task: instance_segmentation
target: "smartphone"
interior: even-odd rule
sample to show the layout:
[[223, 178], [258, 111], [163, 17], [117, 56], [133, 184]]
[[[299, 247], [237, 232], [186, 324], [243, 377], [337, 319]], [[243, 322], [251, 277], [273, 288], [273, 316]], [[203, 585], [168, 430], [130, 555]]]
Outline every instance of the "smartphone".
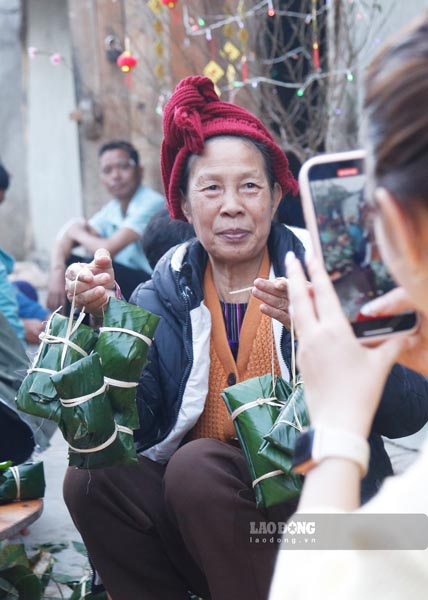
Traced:
[[360, 309], [367, 302], [386, 293], [396, 286], [381, 258], [375, 238], [371, 220], [371, 213], [365, 194], [364, 150], [353, 151], [315, 156], [303, 164], [299, 176], [299, 180], [304, 216], [313, 244], [313, 250], [324, 262], [344, 311], [350, 322], [356, 336], [363, 340], [381, 339], [391, 334], [406, 333], [416, 328], [417, 318], [415, 311], [380, 317], [368, 317], [361, 314]]

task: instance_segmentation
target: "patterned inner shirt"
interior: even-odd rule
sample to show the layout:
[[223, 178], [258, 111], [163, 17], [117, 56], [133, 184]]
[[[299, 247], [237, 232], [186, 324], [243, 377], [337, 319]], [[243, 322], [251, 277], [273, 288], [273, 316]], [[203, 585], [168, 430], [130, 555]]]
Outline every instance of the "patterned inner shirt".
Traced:
[[239, 347], [240, 332], [247, 307], [248, 307], [248, 303], [237, 304], [220, 301], [225, 323], [227, 339], [228, 339], [229, 346], [236, 361]]

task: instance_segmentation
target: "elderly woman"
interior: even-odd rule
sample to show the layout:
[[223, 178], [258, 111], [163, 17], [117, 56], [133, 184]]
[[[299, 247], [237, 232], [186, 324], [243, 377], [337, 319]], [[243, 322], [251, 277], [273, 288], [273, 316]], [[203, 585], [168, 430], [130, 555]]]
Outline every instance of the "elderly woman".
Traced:
[[[291, 350], [287, 302], [280, 289], [273, 300], [275, 321], [259, 310], [260, 302], [246, 289], [254, 281], [283, 276], [285, 253], [292, 251], [302, 260], [304, 247], [285, 226], [271, 224], [281, 198], [288, 191], [296, 192], [296, 183], [289, 170], [286, 157], [262, 123], [245, 109], [220, 101], [209, 78], [191, 77], [181, 82], [166, 107], [161, 160], [163, 180], [172, 217], [191, 222], [198, 237], [173, 249], [159, 261], [151, 281], [137, 288], [130, 300], [162, 317], [137, 393], [141, 427], [135, 437], [141, 457], [137, 466], [88, 471], [69, 469], [64, 486], [65, 500], [87, 546], [91, 558], [113, 600], [157, 599], [162, 600], [186, 600], [188, 589], [212, 600], [266, 599], [276, 553], [276, 544], [250, 545], [250, 522], [286, 518], [295, 507], [282, 505], [264, 517], [256, 508], [250, 475], [233, 426], [220, 395], [224, 387], [271, 371], [273, 361], [275, 373], [288, 379]], [[108, 253], [99, 252], [90, 270], [82, 271], [75, 286], [77, 266], [68, 269], [68, 296], [76, 291], [76, 301], [96, 314], [107, 299], [107, 288], [115, 287]], [[418, 413], [398, 428], [403, 436], [407, 427], [414, 431], [428, 418]], [[370, 478], [375, 491], [375, 480], [386, 475], [371, 471]], [[395, 379], [390, 387], [402, 389]], [[262, 284], [258, 293], [263, 301]]]

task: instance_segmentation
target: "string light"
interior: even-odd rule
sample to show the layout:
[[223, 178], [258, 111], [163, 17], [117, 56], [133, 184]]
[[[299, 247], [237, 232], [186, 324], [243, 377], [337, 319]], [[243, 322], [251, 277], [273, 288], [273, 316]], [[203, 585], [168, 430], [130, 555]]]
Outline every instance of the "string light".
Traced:
[[[273, 10], [273, 16], [287, 16], [287, 17], [304, 19], [308, 25], [312, 19], [312, 15], [305, 12], [301, 12], [275, 9], [273, 5], [273, 0], [262, 0], [247, 11], [239, 11], [239, 14], [227, 16], [224, 19], [216, 17], [216, 21], [209, 26], [211, 30], [218, 29], [228, 24], [237, 23], [240, 28], [244, 27], [240, 24], [245, 19], [256, 16], [266, 9]], [[196, 29], [191, 24], [195, 21], [189, 15], [187, 4], [183, 4], [183, 20], [187, 35], [200, 35], [206, 32]], [[329, 10], [327, 3], [315, 12], [318, 17]], [[205, 19], [201, 18], [203, 22], [199, 27], [204, 27], [206, 23]]]
[[[275, 9], [274, 0], [262, 0], [245, 11], [245, 0], [240, 0], [237, 11], [232, 15], [208, 15], [199, 16], [196, 20], [189, 15], [187, 3], [183, 3], [183, 22], [187, 36], [204, 35], [208, 41], [212, 41], [214, 31], [227, 25], [234, 24], [241, 30], [245, 28], [245, 20], [267, 12], [269, 16], [286, 16], [290, 18], [298, 18], [304, 20], [307, 25], [311, 25], [312, 33], [312, 42], [309, 48], [301, 46], [292, 49], [280, 56], [274, 58], [261, 60], [261, 64], [270, 65], [282, 63], [291, 57], [297, 60], [301, 55], [310, 61], [312, 59], [313, 69], [304, 80], [297, 82], [289, 82], [262, 76], [248, 77], [248, 59], [244, 53], [241, 57], [241, 75], [242, 81], [231, 80], [221, 91], [232, 91], [245, 86], [257, 87], [261, 83], [295, 90], [298, 97], [304, 96], [306, 89], [314, 82], [327, 77], [345, 75], [349, 82], [355, 81], [352, 71], [353, 65], [342, 69], [322, 72], [320, 62], [320, 50], [318, 36], [318, 17], [330, 9], [330, 2], [322, 3], [321, 7], [317, 9], [317, 0], [311, 0], [311, 12], [303, 12]], [[353, 0], [354, 7], [361, 4], [361, 0]]]

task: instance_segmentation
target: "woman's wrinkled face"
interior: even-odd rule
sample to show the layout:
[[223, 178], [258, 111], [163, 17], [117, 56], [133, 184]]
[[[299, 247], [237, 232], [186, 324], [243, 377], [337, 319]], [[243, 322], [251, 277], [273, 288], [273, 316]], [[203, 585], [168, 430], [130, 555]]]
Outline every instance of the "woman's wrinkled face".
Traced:
[[259, 258], [263, 252], [270, 230], [272, 220], [282, 195], [280, 185], [276, 183], [272, 192], [270, 188], [263, 156], [256, 146], [249, 141], [238, 138], [224, 136], [208, 140], [202, 155], [191, 157], [186, 198], [183, 198], [182, 207], [185, 216], [193, 226], [200, 241], [214, 262], [233, 265]]

